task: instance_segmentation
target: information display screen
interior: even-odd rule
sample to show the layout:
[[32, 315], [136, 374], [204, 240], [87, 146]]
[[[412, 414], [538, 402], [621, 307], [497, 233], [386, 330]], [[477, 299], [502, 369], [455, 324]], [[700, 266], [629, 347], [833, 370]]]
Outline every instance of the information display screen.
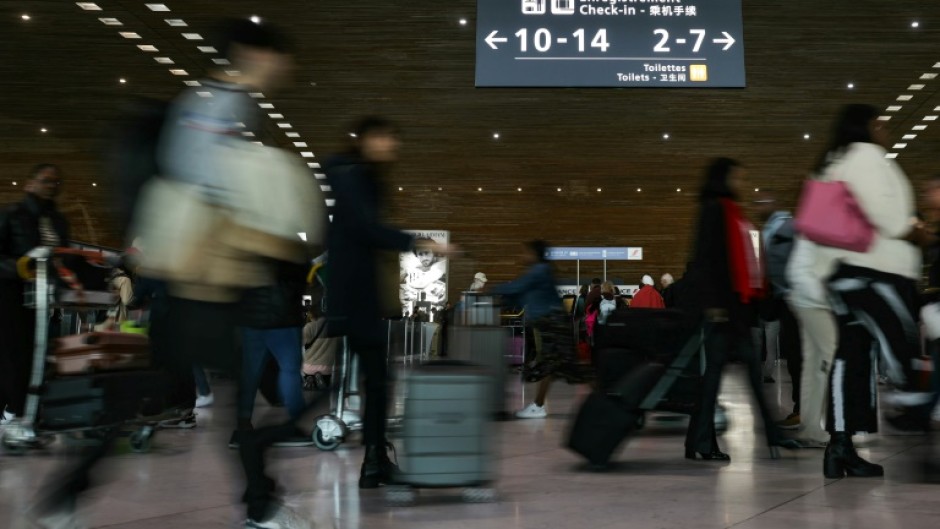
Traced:
[[745, 87], [745, 74], [741, 0], [478, 0], [476, 87]]

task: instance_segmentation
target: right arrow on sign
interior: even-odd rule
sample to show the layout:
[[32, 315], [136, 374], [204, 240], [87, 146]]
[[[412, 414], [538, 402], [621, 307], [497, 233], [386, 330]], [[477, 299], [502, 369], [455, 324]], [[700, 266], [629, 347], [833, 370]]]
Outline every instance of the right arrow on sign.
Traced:
[[498, 49], [495, 43], [504, 43], [508, 42], [508, 38], [504, 37], [497, 37], [498, 31], [499, 30], [495, 30], [486, 37], [485, 42], [494, 50]]
[[722, 39], [713, 39], [713, 43], [718, 44], [726, 44], [721, 51], [726, 51], [731, 48], [736, 41], [728, 32], [721, 32], [726, 37]]

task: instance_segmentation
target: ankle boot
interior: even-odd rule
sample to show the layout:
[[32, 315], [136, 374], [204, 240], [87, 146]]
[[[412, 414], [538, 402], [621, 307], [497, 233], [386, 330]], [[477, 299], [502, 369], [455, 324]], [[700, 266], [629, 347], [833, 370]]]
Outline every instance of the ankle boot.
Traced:
[[365, 457], [361, 469], [359, 484], [360, 489], [370, 489], [377, 488], [381, 485], [391, 483], [393, 478], [398, 470], [397, 466], [389, 459], [386, 447], [388, 443], [381, 445], [366, 445]]
[[883, 467], [864, 460], [857, 453], [851, 439], [851, 435], [846, 433], [833, 433], [825, 452], [824, 465], [824, 474], [827, 479], [839, 479], [846, 476], [853, 477], [879, 477], [884, 475]]

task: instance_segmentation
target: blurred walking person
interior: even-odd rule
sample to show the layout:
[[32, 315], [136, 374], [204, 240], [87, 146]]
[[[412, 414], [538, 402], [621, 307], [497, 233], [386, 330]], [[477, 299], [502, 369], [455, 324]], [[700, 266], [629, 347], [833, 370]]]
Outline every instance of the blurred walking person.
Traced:
[[[399, 262], [398, 253], [420, 250], [447, 256], [450, 252], [447, 246], [428, 240], [417, 243], [414, 236], [387, 225], [384, 220], [387, 195], [386, 174], [399, 156], [400, 142], [398, 128], [389, 120], [379, 117], [368, 117], [361, 120], [353, 131], [353, 143], [348, 152], [334, 157], [323, 166], [336, 201], [327, 239], [330, 271], [327, 278], [327, 292], [331, 293], [327, 308], [327, 332], [330, 337], [346, 337], [351, 351], [359, 356], [365, 382], [365, 407], [363, 421], [363, 441], [365, 452], [358, 487], [369, 490], [390, 483], [396, 470], [387, 453], [386, 427], [390, 388], [386, 341], [387, 331], [382, 318], [401, 315], [398, 297]], [[376, 300], [371, 303], [362, 300]]]

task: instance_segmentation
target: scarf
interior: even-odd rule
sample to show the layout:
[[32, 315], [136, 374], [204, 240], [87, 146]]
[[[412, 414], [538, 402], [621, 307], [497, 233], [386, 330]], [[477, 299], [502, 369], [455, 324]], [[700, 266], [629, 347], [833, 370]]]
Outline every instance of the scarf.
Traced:
[[760, 257], [754, 247], [752, 242], [750, 233], [752, 226], [744, 217], [737, 203], [730, 199], [724, 197], [721, 201], [724, 214], [729, 265], [732, 283], [732, 289], [739, 295], [742, 302], [746, 304], [763, 297], [765, 289], [763, 268]]

